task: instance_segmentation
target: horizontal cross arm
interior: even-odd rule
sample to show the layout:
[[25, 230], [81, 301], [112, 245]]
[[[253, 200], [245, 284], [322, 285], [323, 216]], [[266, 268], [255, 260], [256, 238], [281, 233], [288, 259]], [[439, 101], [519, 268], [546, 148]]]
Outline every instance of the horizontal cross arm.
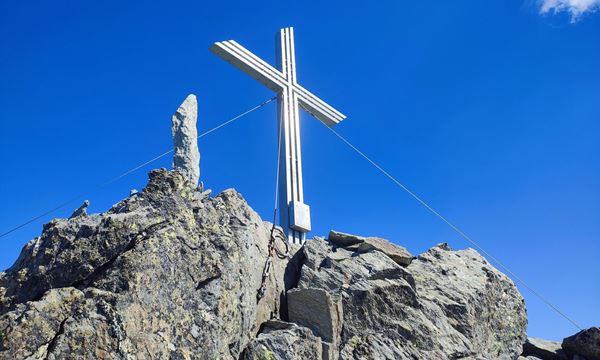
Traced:
[[282, 73], [267, 63], [233, 40], [217, 42], [212, 45], [209, 50], [221, 58], [235, 66], [250, 76], [263, 84], [272, 90], [278, 92], [286, 86], [286, 81]]
[[310, 92], [298, 84], [295, 84], [294, 89], [298, 96], [298, 100], [300, 104], [304, 109], [326, 125], [330, 127], [337, 124], [346, 118], [346, 116], [338, 111]]

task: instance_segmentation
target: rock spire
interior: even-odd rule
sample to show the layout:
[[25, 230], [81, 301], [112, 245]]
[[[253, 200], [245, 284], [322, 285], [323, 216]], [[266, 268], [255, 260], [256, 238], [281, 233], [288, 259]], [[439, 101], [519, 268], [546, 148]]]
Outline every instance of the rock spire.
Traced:
[[179, 107], [172, 117], [172, 132], [174, 147], [173, 168], [179, 171], [195, 185], [198, 184], [200, 173], [200, 155], [197, 143], [197, 100], [195, 94], [190, 94]]

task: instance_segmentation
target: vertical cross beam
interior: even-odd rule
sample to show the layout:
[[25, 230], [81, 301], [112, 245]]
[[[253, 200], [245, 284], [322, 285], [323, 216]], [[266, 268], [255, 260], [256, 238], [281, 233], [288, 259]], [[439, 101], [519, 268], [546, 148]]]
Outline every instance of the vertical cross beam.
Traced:
[[[306, 239], [306, 233], [295, 227], [294, 217], [303, 216], [310, 216], [309, 210], [304, 214], [298, 214], [298, 210], [294, 211], [294, 206], [299, 207], [304, 204], [303, 193], [301, 152], [298, 99], [294, 89], [296, 82], [296, 69], [295, 60], [294, 37], [292, 28], [286, 28], [279, 31], [276, 38], [277, 52], [277, 64], [285, 79], [286, 85], [278, 95], [279, 129], [283, 138], [283, 144], [280, 155], [280, 195], [279, 199], [280, 225], [284, 229], [288, 229], [287, 237], [290, 243], [302, 244]], [[308, 218], [306, 222], [310, 227], [310, 218]]]
[[296, 82], [296, 70], [293, 27], [281, 29], [278, 33], [276, 40], [278, 69], [273, 67], [233, 40], [218, 42], [212, 45], [210, 49], [213, 53], [235, 66], [260, 82], [278, 94], [278, 130], [283, 144], [280, 148], [279, 179], [279, 200], [280, 224], [286, 233], [289, 242], [301, 244], [306, 240], [306, 233], [311, 230], [310, 219], [310, 208], [304, 204], [302, 176], [302, 166], [299, 119], [299, 107], [303, 108], [313, 116], [328, 126], [332, 126], [345, 119], [345, 116], [303, 87]]

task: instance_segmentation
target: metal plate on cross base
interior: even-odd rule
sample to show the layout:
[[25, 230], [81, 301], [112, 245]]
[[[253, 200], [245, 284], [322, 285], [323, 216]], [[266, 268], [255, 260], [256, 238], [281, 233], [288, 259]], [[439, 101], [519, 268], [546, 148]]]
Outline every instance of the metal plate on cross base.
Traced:
[[290, 203], [289, 213], [290, 219], [290, 227], [295, 230], [305, 233], [311, 231], [310, 207], [308, 205], [295, 201]]

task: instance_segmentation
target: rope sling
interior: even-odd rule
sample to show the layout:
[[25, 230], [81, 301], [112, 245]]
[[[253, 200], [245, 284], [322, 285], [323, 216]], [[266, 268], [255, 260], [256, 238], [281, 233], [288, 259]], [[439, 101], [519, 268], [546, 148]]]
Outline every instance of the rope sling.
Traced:
[[275, 244], [276, 238], [275, 233], [276, 227], [276, 223], [275, 223], [277, 211], [275, 209], [274, 214], [274, 219], [272, 227], [270, 233], [270, 238], [268, 248], [268, 252], [267, 259], [264, 266], [262, 276], [261, 285], [257, 292], [257, 303], [263, 298], [266, 293], [267, 287], [267, 281], [270, 275], [270, 272], [273, 265], [273, 255], [275, 255], [280, 259], [286, 259], [289, 255], [289, 246], [284, 236], [283, 242], [285, 245], [285, 252], [282, 252]]

